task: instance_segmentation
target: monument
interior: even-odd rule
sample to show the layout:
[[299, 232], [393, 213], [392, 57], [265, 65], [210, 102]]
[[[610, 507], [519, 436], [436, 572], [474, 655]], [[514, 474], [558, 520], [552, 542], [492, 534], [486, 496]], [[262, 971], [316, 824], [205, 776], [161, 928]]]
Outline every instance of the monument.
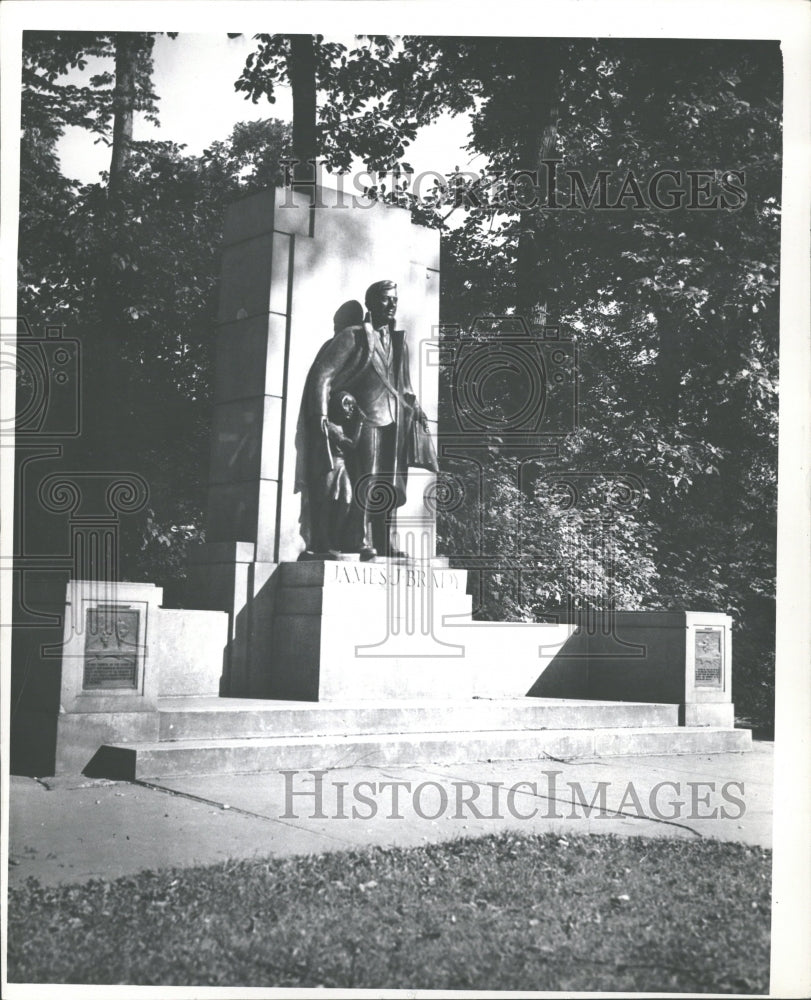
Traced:
[[[439, 370], [439, 233], [413, 223], [407, 210], [364, 200], [350, 207], [343, 192], [318, 187], [308, 193], [280, 188], [247, 197], [232, 206], [225, 221], [206, 539], [189, 557], [187, 592], [180, 608], [163, 607], [161, 589], [147, 583], [101, 584], [74, 571], [67, 589], [62, 637], [47, 648], [60, 669], [48, 713], [56, 714], [56, 769], [122, 776], [321, 765], [331, 739], [356, 734], [366, 762], [482, 758], [746, 749], [750, 734], [731, 728], [731, 621], [727, 615], [686, 612], [612, 612], [589, 622], [573, 617], [534, 623], [475, 621], [466, 562], [437, 556], [435, 522], [444, 494], [436, 478], [443, 454], [436, 441]], [[531, 331], [511, 334], [513, 357], [536, 350]], [[479, 346], [463, 362], [477, 371]], [[556, 342], [550, 357], [566, 354]]]
[[[191, 557], [188, 606], [228, 611], [231, 629], [224, 694], [249, 697], [325, 697], [325, 661], [356, 660], [355, 645], [373, 647], [386, 641], [387, 591], [353, 596], [340, 638], [333, 634], [334, 612], [322, 589], [338, 585], [325, 567], [334, 562], [371, 565], [380, 560], [418, 559], [429, 562], [439, 585], [449, 570], [435, 560], [434, 519], [423, 498], [433, 488], [438, 463], [428, 427], [436, 427], [438, 387], [439, 234], [411, 223], [407, 210], [366, 201], [350, 207], [339, 192], [321, 187], [309, 194], [284, 188], [249, 197], [231, 207], [225, 226], [206, 543]], [[389, 645], [373, 683], [363, 689], [369, 698], [393, 689]], [[341, 691], [362, 693], [349, 668]], [[453, 612], [470, 610], [462, 582]]]

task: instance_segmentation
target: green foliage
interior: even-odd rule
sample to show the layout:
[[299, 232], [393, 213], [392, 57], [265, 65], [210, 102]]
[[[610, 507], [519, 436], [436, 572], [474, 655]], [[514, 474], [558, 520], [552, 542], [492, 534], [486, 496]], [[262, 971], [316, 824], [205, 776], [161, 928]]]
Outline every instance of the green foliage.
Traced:
[[553, 473], [549, 463], [522, 469], [519, 459], [495, 455], [482, 468], [452, 459], [443, 464], [462, 486], [464, 503], [438, 520], [439, 548], [464, 565], [466, 557], [487, 556], [497, 561], [498, 568], [482, 573], [476, 617], [492, 620], [537, 621], [553, 610], [588, 610], [606, 608], [632, 610], [647, 607], [658, 577], [651, 526], [634, 512], [616, 511], [606, 520], [606, 477], [596, 477], [571, 509], [559, 490], [551, 488], [551, 477], [564, 471], [558, 465]]
[[[48, 32], [31, 39], [25, 58], [34, 78], [23, 89], [23, 148], [19, 256], [19, 312], [39, 331], [47, 323], [63, 323], [67, 335], [81, 340], [83, 357], [82, 388], [93, 409], [86, 410], [82, 437], [68, 448], [65, 461], [72, 469], [134, 471], [149, 483], [149, 504], [140, 514], [124, 520], [122, 527], [122, 571], [126, 578], [165, 581], [184, 575], [186, 546], [202, 536], [209, 441], [214, 327], [218, 297], [219, 251], [225, 207], [238, 196], [280, 181], [279, 161], [289, 150], [289, 127], [273, 120], [237, 125], [229, 139], [214, 143], [201, 157], [189, 156], [172, 142], [133, 143], [127, 178], [115, 203], [110, 200], [104, 183], [82, 186], [61, 176], [54, 146], [63, 125], [80, 122], [105, 135], [110, 126], [110, 87], [78, 89], [60, 82], [60, 72], [90, 55], [110, 55], [110, 36], [57, 37]], [[44, 75], [61, 118], [42, 100]]]
[[[22, 122], [24, 138], [40, 132], [53, 139], [57, 139], [68, 125], [87, 129], [109, 145], [111, 124], [114, 112], [113, 103], [114, 73], [106, 70], [92, 75], [85, 83], [78, 84], [64, 79], [71, 70], [84, 71], [91, 62], [115, 58], [116, 33], [105, 34], [71, 31], [25, 31], [23, 43], [22, 83], [25, 98], [22, 104]], [[134, 57], [133, 108], [145, 113], [148, 120], [157, 122], [157, 98], [152, 85], [152, 52], [155, 36], [151, 33], [126, 33], [125, 37], [131, 42]]]
[[[387, 36], [358, 36], [356, 48], [349, 49], [343, 44], [325, 41], [323, 36], [315, 35], [315, 81], [322, 98], [318, 108], [316, 128], [319, 156], [330, 170], [347, 171], [356, 155], [372, 170], [382, 170], [400, 160], [408, 143], [415, 138], [418, 121], [405, 107], [405, 102], [385, 98], [394, 81], [392, 74], [392, 56], [395, 50], [395, 40]], [[256, 103], [263, 97], [274, 104], [277, 86], [291, 81], [291, 54], [290, 35], [255, 35], [257, 50], [248, 56], [243, 72], [234, 87]]]
[[[615, 537], [624, 557], [615, 562], [638, 580], [616, 580], [627, 607], [668, 607], [728, 611], [735, 619], [735, 699], [743, 715], [767, 725], [772, 713], [776, 502], [781, 68], [778, 46], [770, 43], [601, 40], [405, 39], [394, 74], [412, 78], [408, 105], [427, 122], [446, 110], [471, 112], [471, 152], [487, 160], [479, 181], [460, 173], [450, 177], [440, 205], [414, 207], [416, 218], [431, 218], [443, 233], [441, 321], [468, 329], [477, 315], [512, 313], [519, 298], [519, 265], [526, 238], [532, 242], [541, 298], [551, 302], [555, 322], [579, 344], [581, 388], [578, 434], [570, 435], [550, 469], [617, 470], [638, 475], [647, 488], [636, 531]], [[525, 94], [526, 46], [560, 68], [557, 122], [558, 204], [569, 206], [568, 170], [579, 171], [589, 186], [600, 170], [608, 171], [612, 201], [629, 169], [645, 184], [659, 170], [682, 171], [681, 186], [690, 192], [689, 170], [704, 170], [714, 193], [723, 192], [727, 171], [736, 171], [744, 192], [729, 209], [575, 208], [521, 210], [504, 202], [505, 182], [492, 175], [536, 167], [526, 154], [541, 133]], [[516, 491], [514, 470], [504, 468], [507, 486], [489, 499], [488, 516], [509, 526], [519, 513], [552, 547], [563, 544], [562, 524], [537, 496]], [[492, 587], [487, 614], [526, 617], [532, 606]], [[553, 599], [563, 570], [554, 560], [535, 584], [540, 606]], [[450, 553], [467, 544], [465, 518], [445, 527], [444, 545]], [[588, 605], [575, 576], [573, 597]], [[547, 175], [543, 167], [538, 175], [542, 194]]]

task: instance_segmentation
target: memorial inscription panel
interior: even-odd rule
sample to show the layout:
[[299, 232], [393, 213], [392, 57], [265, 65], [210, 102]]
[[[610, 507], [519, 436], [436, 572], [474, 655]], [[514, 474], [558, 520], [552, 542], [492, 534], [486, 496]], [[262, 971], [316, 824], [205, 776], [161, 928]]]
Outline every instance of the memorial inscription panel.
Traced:
[[138, 665], [137, 660], [139, 625], [139, 611], [125, 605], [97, 606], [87, 609], [83, 689], [88, 690], [111, 689], [136, 689], [138, 682]]
[[335, 561], [333, 573], [335, 582], [343, 584], [355, 584], [395, 588], [400, 587], [429, 588], [440, 589], [451, 588], [459, 590], [460, 586], [459, 574], [444, 569], [439, 571], [403, 566], [393, 566], [384, 564], [355, 563], [349, 564]]
[[723, 630], [719, 628], [698, 628], [695, 633], [695, 686], [720, 688], [723, 684]]

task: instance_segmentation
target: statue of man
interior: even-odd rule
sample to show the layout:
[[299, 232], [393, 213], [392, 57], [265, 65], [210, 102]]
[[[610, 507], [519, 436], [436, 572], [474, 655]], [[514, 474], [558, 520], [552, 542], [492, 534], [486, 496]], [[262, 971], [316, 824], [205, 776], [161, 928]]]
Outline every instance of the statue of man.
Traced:
[[[363, 323], [342, 328], [320, 349], [308, 376], [297, 438], [299, 454], [297, 485], [302, 491], [302, 533], [312, 553], [359, 551], [361, 560], [371, 560], [377, 556], [404, 557], [393, 545], [394, 509], [405, 504], [408, 464], [437, 470], [436, 455], [428, 435], [426, 416], [417, 401], [411, 385], [407, 344], [404, 331], [394, 328], [398, 300], [396, 283], [385, 280], [372, 284], [365, 294], [366, 313]], [[334, 419], [334, 398], [339, 397], [358, 422], [353, 427], [351, 447], [341, 448], [341, 489], [336, 486], [334, 443], [339, 437]], [[336, 518], [334, 504], [352, 507]], [[339, 536], [329, 525], [343, 524]], [[346, 480], [351, 484], [351, 500], [347, 500]]]

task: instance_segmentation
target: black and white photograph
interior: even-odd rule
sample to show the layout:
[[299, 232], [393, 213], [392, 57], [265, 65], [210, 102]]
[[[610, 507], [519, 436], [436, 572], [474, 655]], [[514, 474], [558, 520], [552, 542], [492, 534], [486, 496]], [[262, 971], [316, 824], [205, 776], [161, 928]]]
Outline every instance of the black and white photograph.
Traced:
[[220, 996], [621, 995], [806, 996], [811, 989], [811, 784], [809, 772], [811, 575], [809, 249], [811, 8], [797, 1], [457, 5], [425, 2], [89, 3], [7, 0], [2, 9], [2, 558], [1, 562], [3, 996]]

